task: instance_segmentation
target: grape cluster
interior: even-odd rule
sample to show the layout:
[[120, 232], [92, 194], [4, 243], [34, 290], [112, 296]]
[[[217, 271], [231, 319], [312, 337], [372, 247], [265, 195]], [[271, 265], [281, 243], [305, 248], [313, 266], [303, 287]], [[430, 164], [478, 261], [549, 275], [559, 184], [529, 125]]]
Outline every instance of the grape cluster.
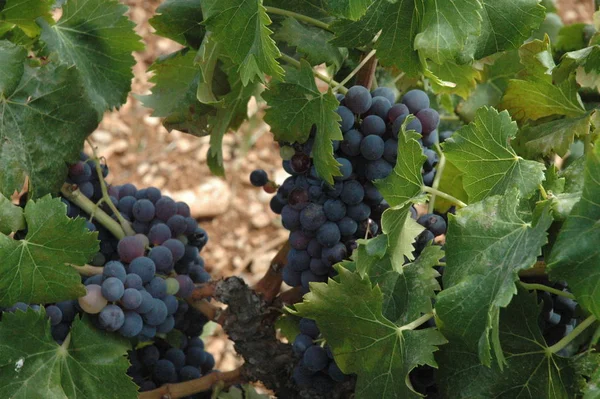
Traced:
[[[186, 324], [186, 315], [194, 310], [184, 305], [185, 312], [179, 311], [184, 299], [192, 294], [195, 284], [211, 280], [204, 268], [204, 262], [199, 253], [208, 240], [207, 234], [191, 216], [189, 207], [184, 202], [176, 202], [156, 188], [138, 189], [130, 183], [120, 186], [106, 185], [110, 200], [137, 234], [118, 240], [105, 228], [87, 221], [87, 229], [99, 232], [100, 250], [91, 262], [96, 266], [103, 266], [103, 273], [85, 278], [86, 294], [77, 301], [77, 308], [94, 316], [93, 320], [99, 328], [109, 331], [118, 331], [123, 337], [150, 340], [158, 334], [166, 334], [175, 328], [177, 323]], [[95, 161], [82, 154], [80, 161], [69, 167], [68, 182], [76, 185], [83, 195], [96, 202], [102, 198], [101, 180], [108, 175], [108, 167], [101, 165], [102, 177], [97, 174]], [[88, 216], [73, 203], [63, 198], [69, 217]], [[60, 321], [56, 329], [67, 330]], [[105, 203], [104, 209], [107, 213], [113, 214]]]
[[[128, 357], [131, 365], [127, 372], [139, 387], [141, 392], [152, 390], [166, 383], [172, 383], [183, 382], [199, 378], [213, 371], [215, 361], [212, 355], [205, 350], [203, 341], [198, 336], [189, 339], [184, 336], [179, 345], [174, 346], [164, 340], [158, 339], [152, 344], [139, 349], [130, 351]], [[211, 397], [210, 391], [186, 397], [188, 399], [202, 399]]]
[[[210, 276], [204, 268], [204, 262], [199, 253], [207, 243], [208, 236], [191, 215], [189, 207], [184, 202], [176, 202], [153, 187], [139, 190], [131, 184], [116, 186], [108, 185], [102, 180], [110, 173], [106, 165], [100, 165], [100, 174], [95, 161], [82, 154], [79, 162], [69, 167], [67, 182], [76, 186], [83, 195], [99, 205], [102, 210], [117, 220], [117, 216], [104, 201], [103, 188], [104, 184], [110, 200], [136, 233], [119, 240], [67, 198], [62, 198], [68, 216], [89, 218], [85, 228], [89, 231], [97, 231], [101, 249], [90, 262], [93, 266], [102, 266], [102, 274], [81, 278], [86, 290], [86, 295], [78, 299], [43, 305], [50, 322], [52, 337], [61, 344], [68, 335], [73, 321], [78, 314], [87, 313], [98, 328], [119, 334], [136, 342], [153, 341], [151, 345], [128, 353], [132, 365], [128, 373], [143, 390], [148, 390], [167, 382], [178, 382], [197, 378], [210, 372], [214, 366], [214, 358], [204, 350], [204, 345], [199, 338], [208, 319], [184, 300], [192, 294], [195, 283], [209, 282]], [[18, 303], [9, 308], [0, 309], [0, 313], [41, 309], [41, 305]], [[163, 338], [174, 329], [178, 330], [181, 344], [177, 347], [172, 346]], [[21, 239], [27, 235], [26, 230], [15, 233], [15, 239]], [[207, 393], [190, 396], [198, 399], [211, 396]]]
[[[346, 258], [356, 246], [356, 239], [375, 236], [380, 233], [381, 215], [389, 206], [372, 181], [386, 177], [391, 173], [398, 157], [398, 135], [402, 125], [410, 114], [417, 116], [407, 127], [422, 134], [423, 151], [427, 157], [422, 172], [426, 185], [433, 182], [438, 157], [436, 152], [429, 148], [437, 141], [438, 112], [431, 109], [428, 96], [420, 90], [412, 90], [405, 94], [400, 103], [395, 104], [395, 94], [388, 88], [378, 88], [371, 93], [361, 85], [350, 88], [346, 96], [339, 96], [340, 105], [337, 111], [341, 118], [340, 124], [345, 140], [333, 143], [336, 158], [340, 165], [341, 176], [336, 177], [333, 185], [326, 184], [317, 174], [311, 156], [316, 130], [312, 130], [309, 140], [303, 144], [282, 143], [283, 167], [291, 175], [278, 189], [271, 201], [271, 209], [282, 216], [283, 226], [290, 231], [289, 241], [292, 248], [289, 253], [287, 266], [283, 272], [284, 281], [291, 286], [301, 286], [304, 293], [309, 291], [309, 282], [324, 282], [336, 273], [332, 266]], [[256, 185], [266, 184], [268, 180], [264, 171], [255, 171], [251, 176], [251, 182]]]
[[301, 361], [295, 368], [293, 374], [294, 381], [300, 386], [304, 388], [311, 388], [315, 390], [319, 393], [326, 393], [332, 389], [335, 382], [342, 382], [346, 380], [347, 376], [339, 368], [335, 362], [333, 355], [328, 345], [323, 346], [318, 343], [320, 332], [314, 320], [303, 318], [299, 322], [300, 334], [295, 337], [293, 344], [293, 350], [295, 354], [301, 357]]

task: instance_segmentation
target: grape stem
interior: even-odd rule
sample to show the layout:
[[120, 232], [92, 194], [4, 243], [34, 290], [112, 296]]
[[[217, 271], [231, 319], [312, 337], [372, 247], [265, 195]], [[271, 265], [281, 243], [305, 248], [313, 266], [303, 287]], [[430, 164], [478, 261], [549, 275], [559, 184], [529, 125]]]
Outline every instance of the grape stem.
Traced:
[[190, 298], [188, 298], [187, 301], [189, 305], [203, 314], [210, 320], [219, 323], [219, 319], [223, 310], [204, 299], [198, 300], [193, 300]]
[[160, 399], [164, 398], [175, 399], [192, 395], [198, 393], [208, 391], [218, 384], [222, 383], [227, 386], [243, 382], [243, 366], [227, 372], [212, 372], [200, 378], [179, 383], [166, 384], [156, 389], [140, 393], [137, 399]]
[[101, 275], [103, 272], [103, 267], [99, 267], [90, 265], [79, 266], [74, 264], [68, 264], [73, 267], [74, 267], [81, 276], [89, 277], [92, 276], [97, 275]]
[[92, 142], [88, 139], [86, 139], [92, 150], [93, 154], [93, 158], [95, 166], [96, 172], [98, 175], [100, 185], [102, 193], [103, 200], [113, 212], [116, 216], [125, 233], [130, 236], [136, 234], [127, 220], [125, 220], [111, 200], [107, 190], [106, 184], [104, 180], [102, 170], [100, 166], [100, 161], [95, 148]]
[[434, 316], [433, 313], [427, 313], [410, 323], [400, 327], [399, 328], [400, 331], [411, 330], [413, 330], [425, 323]]
[[445, 199], [462, 208], [469, 206], [460, 200], [450, 195], [440, 191], [434, 188], [426, 186], [423, 186], [422, 189], [424, 192], [432, 194], [440, 197]]
[[[346, 87], [342, 86], [336, 81], [328, 77], [313, 69], [313, 73], [315, 77], [330, 85], [333, 88], [337, 88], [338, 91], [343, 94], [346, 94], [348, 90]], [[301, 67], [301, 63], [297, 60], [285, 54], [281, 54], [282, 59], [289, 64], [299, 68]]]
[[112, 233], [114, 237], [120, 240], [125, 237], [125, 233], [122, 228], [121, 225], [105, 212], [97, 207], [93, 202], [83, 195], [80, 191], [70, 184], [66, 183], [61, 187], [61, 192], [65, 198], [72, 202], [88, 214], [93, 214], [95, 219]]
[[293, 288], [288, 290], [281, 293], [278, 297], [279, 300], [283, 303], [287, 305], [292, 305], [294, 304], [302, 301], [303, 295], [301, 289], [301, 287], [295, 287]]
[[539, 188], [541, 194], [543, 199], [546, 200], [548, 199], [548, 195], [545, 189], [542, 184], [539, 184], [538, 188]]
[[[437, 172], [434, 180], [432, 186], [433, 189], [438, 190], [439, 185], [445, 168], [446, 162], [446, 158], [439, 144], [440, 143], [435, 143], [435, 146], [440, 158], [439, 162], [437, 166]], [[428, 212], [433, 214], [435, 207], [436, 196], [437, 195], [433, 194], [429, 202], [428, 208]]]
[[575, 299], [575, 296], [573, 294], [563, 291], [541, 284], [520, 282], [520, 285], [524, 287], [525, 289], [529, 290], [533, 290], [544, 291], [560, 296], [571, 299]]
[[587, 318], [581, 323], [573, 329], [570, 333], [555, 344], [545, 349], [547, 354], [555, 354], [566, 347], [578, 336], [585, 330], [590, 326], [598, 320], [592, 315]]
[[[339, 86], [344, 86], [367, 64], [376, 53], [376, 52], [375, 48], [367, 54], [353, 71], [349, 73], [343, 81], [339, 83]], [[338, 91], [338, 87], [334, 87], [334, 91]]]
[[290, 249], [289, 241], [286, 242], [271, 261], [270, 265], [265, 274], [255, 286], [254, 291], [261, 296], [267, 303], [271, 303], [281, 290], [282, 276], [282, 271], [287, 263], [287, 256]]
[[215, 282], [207, 282], [209, 283], [197, 284], [195, 287], [190, 298], [195, 301], [212, 297], [215, 293]]
[[305, 15], [291, 11], [279, 8], [268, 6], [264, 6], [267, 13], [278, 15], [287, 16], [295, 19], [312, 25], [328, 31], [332, 32], [328, 24], [321, 21]]

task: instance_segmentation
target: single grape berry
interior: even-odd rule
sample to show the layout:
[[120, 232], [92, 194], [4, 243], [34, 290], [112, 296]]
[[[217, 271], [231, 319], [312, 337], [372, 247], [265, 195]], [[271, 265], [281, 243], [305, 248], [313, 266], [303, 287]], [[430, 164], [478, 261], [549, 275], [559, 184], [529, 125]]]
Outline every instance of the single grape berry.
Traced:
[[257, 170], [252, 171], [250, 175], [250, 181], [253, 186], [257, 187], [261, 187], [267, 184], [269, 180], [266, 171], [265, 171], [261, 169], [257, 169]]
[[370, 108], [372, 104], [372, 100], [371, 93], [365, 87], [356, 85], [350, 88], [346, 94], [344, 100], [346, 105], [353, 113], [358, 114], [362, 114], [367, 112]]

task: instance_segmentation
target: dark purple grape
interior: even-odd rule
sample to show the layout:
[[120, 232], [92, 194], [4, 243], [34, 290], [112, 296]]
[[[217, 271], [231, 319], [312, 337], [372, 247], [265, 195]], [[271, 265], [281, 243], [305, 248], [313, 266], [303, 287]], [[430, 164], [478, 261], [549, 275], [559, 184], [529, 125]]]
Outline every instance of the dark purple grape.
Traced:
[[440, 119], [439, 113], [435, 110], [430, 108], [425, 108], [418, 112], [416, 116], [419, 120], [422, 126], [422, 134], [426, 135], [437, 129]]
[[341, 118], [340, 127], [343, 133], [347, 132], [354, 126], [355, 120], [354, 115], [350, 109], [344, 106], [339, 106], [336, 111]]
[[311, 160], [309, 156], [303, 153], [296, 153], [291, 159], [291, 167], [296, 174], [302, 174], [306, 172], [310, 169], [311, 165]]
[[155, 245], [159, 245], [171, 238], [171, 229], [166, 224], [162, 223], [158, 223], [152, 226], [148, 234], [148, 238], [151, 244]]
[[344, 139], [340, 145], [341, 151], [345, 154], [349, 156], [356, 156], [360, 154], [360, 145], [363, 139], [362, 133], [358, 130], [352, 129], [344, 134]]
[[150, 222], [154, 218], [155, 214], [155, 209], [154, 205], [150, 200], [146, 199], [140, 199], [133, 205], [132, 212], [134, 218], [142, 222]]
[[345, 104], [353, 113], [358, 114], [362, 114], [367, 112], [370, 108], [372, 104], [372, 98], [370, 92], [365, 87], [356, 85], [358, 86], [352, 86], [345, 95]]
[[261, 169], [257, 169], [257, 170], [252, 171], [250, 175], [250, 181], [253, 186], [257, 187], [261, 187], [267, 184], [269, 180], [268, 175], [265, 171]]
[[370, 115], [363, 119], [361, 126], [362, 133], [366, 136], [371, 135], [383, 136], [386, 131], [386, 125], [384, 120], [378, 116], [374, 115]]
[[379, 96], [383, 97], [388, 100], [389, 104], [394, 104], [394, 103], [396, 99], [396, 94], [395, 94], [393, 89], [386, 87], [379, 87], [377, 88], [371, 92], [372, 97], [374, 97], [374, 99]]
[[403, 104], [394, 104], [390, 109], [388, 112], [387, 117], [388, 122], [392, 122], [396, 121], [399, 117], [404, 116], [406, 117], [410, 112], [408, 108]]
[[379, 116], [383, 120], [387, 119], [388, 113], [391, 108], [392, 104], [388, 99], [382, 96], [375, 96], [372, 100], [372, 105], [368, 112], [369, 115], [375, 115]]
[[370, 135], [365, 137], [362, 141], [360, 147], [361, 154], [365, 159], [373, 161], [378, 159], [382, 157], [384, 150], [384, 142], [382, 138], [378, 136], [374, 135]]
[[135, 259], [144, 255], [145, 250], [144, 243], [137, 237], [133, 236], [125, 237], [119, 241], [117, 249], [119, 256], [122, 261], [126, 263], [131, 263]]
[[177, 204], [170, 198], [163, 196], [156, 202], [155, 207], [156, 217], [161, 220], [166, 222], [170, 217], [174, 216], [177, 212]]
[[309, 201], [309, 195], [307, 189], [299, 187], [295, 187], [290, 193], [288, 199], [288, 203], [291, 208], [297, 211], [304, 209], [308, 205]]
[[411, 90], [405, 94], [402, 98], [401, 102], [407, 106], [409, 110], [412, 114], [416, 114], [423, 109], [429, 108], [430, 104], [430, 100], [426, 93], [420, 90]]

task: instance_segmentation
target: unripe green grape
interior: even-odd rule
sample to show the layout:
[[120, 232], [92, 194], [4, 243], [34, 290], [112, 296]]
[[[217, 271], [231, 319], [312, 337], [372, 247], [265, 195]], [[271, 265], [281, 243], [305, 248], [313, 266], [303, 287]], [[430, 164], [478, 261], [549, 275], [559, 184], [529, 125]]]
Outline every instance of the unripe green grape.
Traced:
[[291, 158], [295, 155], [295, 151], [293, 147], [289, 146], [282, 146], [280, 149], [280, 155], [283, 160], [291, 160]]
[[167, 287], [167, 295], [175, 295], [179, 290], [180, 286], [178, 281], [174, 278], [168, 278], [165, 280]]

